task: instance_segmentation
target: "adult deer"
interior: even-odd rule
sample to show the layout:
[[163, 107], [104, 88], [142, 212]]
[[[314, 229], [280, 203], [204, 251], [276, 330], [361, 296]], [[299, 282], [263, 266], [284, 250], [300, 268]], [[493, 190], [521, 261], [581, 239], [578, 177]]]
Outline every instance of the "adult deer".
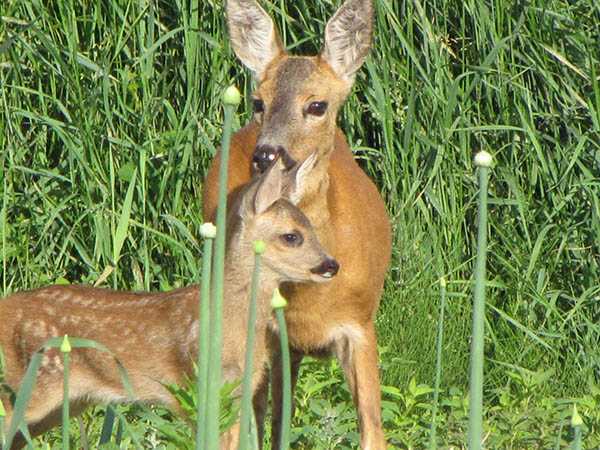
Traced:
[[[89, 405], [104, 402], [138, 401], [164, 404], [178, 411], [178, 405], [164, 384], [182, 383], [193, 374], [193, 363], [198, 351], [198, 286], [192, 286], [168, 292], [152, 293], [114, 291], [83, 286], [50, 286], [30, 291], [17, 293], [0, 301], [0, 345], [5, 353], [7, 392], [0, 383], [0, 398], [8, 411], [6, 426], [10, 424], [12, 413], [8, 392], [19, 388], [31, 357], [48, 339], [66, 334], [94, 340], [107, 346], [121, 362], [127, 371], [135, 396], [130, 399], [121, 383], [120, 376], [113, 358], [104, 353], [88, 349], [74, 349], [71, 362], [69, 400], [76, 415]], [[229, 216], [223, 307], [229, 325], [224, 329], [222, 365], [225, 381], [239, 380], [243, 374], [250, 285], [254, 259], [253, 240], [262, 239], [266, 243], [259, 285], [254, 356], [253, 389], [259, 389], [268, 357], [267, 330], [271, 322], [270, 300], [274, 290], [283, 281], [327, 283], [337, 274], [338, 263], [326, 254], [305, 215], [281, 194], [285, 190], [288, 197], [299, 198], [315, 158], [309, 158], [299, 169], [284, 174], [283, 164], [275, 164], [264, 175], [248, 184]], [[62, 400], [63, 366], [59, 351], [53, 348], [45, 352], [25, 417], [33, 436], [39, 434], [59, 424]], [[236, 427], [222, 438], [221, 448], [236, 450], [238, 433]], [[10, 448], [19, 448], [25, 444], [20, 434]]]
[[[230, 196], [256, 173], [264, 172], [278, 153], [290, 164], [304, 160], [315, 151], [317, 158], [309, 183], [298, 205], [311, 221], [322, 243], [341, 264], [340, 274], [330, 284], [287, 284], [282, 291], [290, 299], [286, 315], [292, 353], [293, 384], [303, 355], [335, 354], [341, 363], [358, 412], [362, 449], [378, 450], [386, 447], [381, 421], [377, 346], [374, 320], [390, 258], [391, 236], [389, 219], [383, 202], [375, 186], [355, 162], [342, 132], [336, 125], [337, 112], [351, 90], [355, 74], [366, 58], [371, 43], [373, 8], [370, 0], [347, 0], [326, 25], [324, 49], [318, 56], [291, 56], [285, 52], [272, 20], [254, 0], [228, 0], [226, 7], [228, 27], [232, 45], [237, 56], [253, 73], [257, 82], [253, 98], [254, 116], [252, 122], [232, 136], [228, 188]], [[273, 447], [278, 444], [281, 400], [280, 365], [277, 354], [272, 361]], [[206, 218], [213, 216], [216, 207], [218, 154], [208, 172], [203, 195]], [[255, 410], [260, 424], [265, 408], [265, 386], [262, 397], [255, 396]]]

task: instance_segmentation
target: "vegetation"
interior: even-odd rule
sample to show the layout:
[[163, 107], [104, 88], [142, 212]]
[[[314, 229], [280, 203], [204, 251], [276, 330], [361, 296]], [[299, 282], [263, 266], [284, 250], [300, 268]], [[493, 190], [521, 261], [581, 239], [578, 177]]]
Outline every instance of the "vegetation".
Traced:
[[[428, 443], [439, 299], [438, 279], [446, 278], [448, 301], [445, 316], [438, 436], [444, 446], [463, 447], [466, 440], [466, 398], [474, 257], [477, 183], [472, 165], [473, 153], [483, 149], [494, 155], [495, 165], [490, 172], [489, 233], [484, 395], [484, 435], [489, 448], [559, 448], [572, 440], [569, 422], [575, 402], [584, 421], [582, 432], [586, 448], [599, 446], [600, 296], [600, 5], [592, 0], [473, 1], [420, 1], [376, 0], [377, 22], [374, 49], [339, 120], [362, 166], [378, 184], [393, 218], [395, 243], [392, 266], [378, 317], [384, 384], [384, 419], [389, 439], [398, 447], [422, 448]], [[222, 1], [183, 2], [58, 0], [54, 2], [7, 0], [0, 5], [0, 281], [3, 294], [54, 282], [92, 283], [126, 289], [168, 289], [194, 282], [200, 267], [201, 184], [222, 132], [221, 92], [235, 82], [247, 96], [253, 84], [227, 45]], [[357, 443], [355, 413], [336, 364], [308, 361], [303, 368], [291, 438], [299, 448], [355, 448]], [[319, 49], [324, 26], [339, 1], [262, 2], [278, 23], [289, 51], [315, 53]], [[128, 417], [123, 442], [136, 438], [147, 446], [171, 441], [178, 428], [171, 417], [134, 408], [118, 408], [118, 417]], [[100, 433], [102, 410], [92, 410], [83, 417], [92, 442]], [[250, 120], [250, 106], [237, 115], [238, 126]], [[60, 431], [44, 439], [60, 442]]]

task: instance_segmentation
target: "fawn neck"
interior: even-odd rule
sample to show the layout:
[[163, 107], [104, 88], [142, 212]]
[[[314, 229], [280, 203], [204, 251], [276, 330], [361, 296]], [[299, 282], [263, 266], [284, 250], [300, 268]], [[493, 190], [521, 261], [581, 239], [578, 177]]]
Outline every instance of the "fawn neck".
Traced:
[[[224, 290], [223, 307], [236, 312], [233, 317], [240, 316], [245, 322], [250, 304], [249, 300], [250, 296], [252, 273], [254, 269], [254, 263], [252, 258], [248, 261], [239, 260], [233, 255], [228, 255], [225, 262], [225, 271]], [[263, 266], [261, 268], [257, 294], [258, 312], [269, 312], [268, 300], [279, 283], [277, 277], [267, 268]], [[257, 320], [266, 320], [265, 314], [258, 314]]]

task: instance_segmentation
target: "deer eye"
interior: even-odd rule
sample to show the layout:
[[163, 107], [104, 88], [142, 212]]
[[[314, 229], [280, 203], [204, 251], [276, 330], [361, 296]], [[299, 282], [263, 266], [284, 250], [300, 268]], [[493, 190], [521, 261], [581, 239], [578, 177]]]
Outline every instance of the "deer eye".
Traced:
[[295, 232], [282, 234], [280, 237], [286, 246], [295, 247], [302, 245], [303, 241], [303, 235], [296, 231]]
[[317, 101], [315, 102], [311, 102], [308, 107], [306, 111], [308, 112], [306, 113], [316, 116], [323, 116], [325, 113], [327, 109], [328, 105], [328, 103], [324, 101]]
[[264, 112], [264, 102], [260, 99], [253, 99], [253, 109], [255, 113], [260, 113]]

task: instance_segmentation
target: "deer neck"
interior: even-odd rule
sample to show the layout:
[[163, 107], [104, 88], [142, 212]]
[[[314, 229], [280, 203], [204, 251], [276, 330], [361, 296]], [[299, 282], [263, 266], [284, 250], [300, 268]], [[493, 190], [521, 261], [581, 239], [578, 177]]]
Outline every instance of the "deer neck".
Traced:
[[[232, 317], [239, 317], [243, 324], [245, 330], [250, 302], [252, 273], [254, 269], [254, 258], [237, 258], [233, 255], [226, 259], [225, 266], [225, 276], [223, 305], [224, 309], [230, 309], [237, 312]], [[279, 284], [277, 276], [269, 269], [262, 264], [259, 279], [257, 297], [257, 324], [262, 323], [268, 320], [270, 311], [269, 302], [274, 290]]]
[[331, 151], [320, 157], [311, 173], [310, 181], [306, 187], [298, 206], [309, 219], [315, 230], [321, 229], [327, 225], [330, 219], [329, 200], [330, 180], [329, 173], [329, 168]]

